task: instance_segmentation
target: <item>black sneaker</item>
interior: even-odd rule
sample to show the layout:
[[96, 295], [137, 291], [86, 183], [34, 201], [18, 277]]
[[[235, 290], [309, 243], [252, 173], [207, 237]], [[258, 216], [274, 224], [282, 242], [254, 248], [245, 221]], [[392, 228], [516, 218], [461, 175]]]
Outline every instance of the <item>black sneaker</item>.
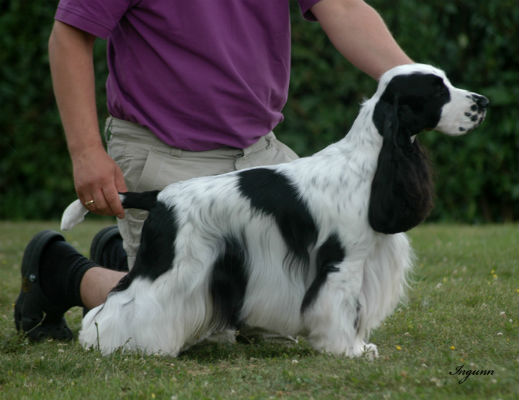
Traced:
[[66, 323], [64, 316], [66, 309], [50, 302], [43, 292], [40, 285], [39, 271], [41, 254], [46, 246], [55, 241], [64, 241], [63, 236], [56, 232], [50, 231], [42, 231], [33, 237], [27, 246], [24, 252], [21, 269], [22, 281], [20, 293], [16, 301], [14, 308], [14, 315], [16, 330], [24, 333], [32, 341], [39, 341], [49, 338], [67, 341], [72, 339], [73, 335]]
[[117, 226], [115, 225], [104, 228], [96, 234], [92, 241], [90, 249], [90, 259], [95, 262], [100, 266], [117, 271], [128, 271], [127, 257], [122, 245], [122, 238]]

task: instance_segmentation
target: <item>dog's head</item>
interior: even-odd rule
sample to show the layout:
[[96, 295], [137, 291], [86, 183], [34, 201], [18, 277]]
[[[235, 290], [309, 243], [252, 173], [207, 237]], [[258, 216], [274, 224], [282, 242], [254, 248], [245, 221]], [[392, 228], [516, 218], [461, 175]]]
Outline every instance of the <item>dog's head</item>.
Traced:
[[369, 209], [369, 223], [375, 231], [386, 233], [393, 233], [405, 231], [415, 226], [424, 220], [432, 208], [432, 185], [427, 160], [415, 136], [425, 130], [436, 130], [451, 135], [461, 135], [479, 126], [484, 119], [489, 102], [484, 96], [453, 87], [442, 70], [423, 64], [411, 64], [397, 67], [390, 70], [381, 77], [377, 91], [371, 100], [373, 108], [373, 122], [383, 140], [372, 185]]
[[450, 82], [443, 71], [429, 65], [421, 64], [410, 64], [396, 67], [386, 72], [381, 78], [374, 98], [377, 100], [373, 116], [374, 124], [382, 135], [388, 118], [397, 123], [400, 131], [408, 136], [413, 136], [424, 130], [436, 130], [451, 135], [459, 135], [464, 134], [480, 125], [484, 119], [489, 101], [484, 96], [454, 87]]

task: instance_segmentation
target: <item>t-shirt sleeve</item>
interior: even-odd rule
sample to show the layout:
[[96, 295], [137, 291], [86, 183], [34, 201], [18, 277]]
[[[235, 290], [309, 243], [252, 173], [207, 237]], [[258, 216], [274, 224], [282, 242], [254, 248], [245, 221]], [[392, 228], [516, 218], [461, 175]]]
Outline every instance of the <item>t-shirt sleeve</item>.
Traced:
[[301, 12], [304, 18], [310, 21], [316, 21], [315, 17], [311, 11], [311, 9], [314, 5], [320, 1], [321, 0], [298, 0], [299, 6], [301, 10]]
[[56, 20], [72, 26], [98, 37], [105, 39], [109, 36], [127, 10], [133, 5], [134, 0], [60, 0], [55, 16]]

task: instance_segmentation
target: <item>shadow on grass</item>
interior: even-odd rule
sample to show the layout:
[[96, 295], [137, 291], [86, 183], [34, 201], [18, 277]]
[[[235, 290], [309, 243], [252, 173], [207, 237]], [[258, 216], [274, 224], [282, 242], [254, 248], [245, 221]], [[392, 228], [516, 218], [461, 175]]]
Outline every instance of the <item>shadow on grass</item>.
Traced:
[[[178, 360], [189, 361], [194, 361], [204, 364], [208, 364], [220, 361], [230, 361], [240, 359], [290, 359], [314, 356], [319, 353], [312, 349], [308, 343], [303, 339], [296, 341], [277, 337], [265, 339], [259, 336], [247, 339], [239, 338], [236, 343], [204, 341], [195, 345], [178, 355]], [[66, 344], [74, 346], [77, 341], [77, 331], [74, 339], [69, 342], [63, 342], [51, 340], [45, 340], [41, 342], [31, 342], [24, 334], [10, 331], [0, 335], [0, 354], [18, 354], [26, 352], [32, 347], [35, 351], [50, 346], [62, 346]], [[138, 352], [126, 352], [119, 350], [108, 356], [116, 359], [135, 356], [142, 357]], [[85, 354], [101, 356], [101, 353], [94, 349], [84, 350]], [[159, 358], [172, 358], [171, 356], [159, 356]]]
[[196, 361], [200, 363], [213, 363], [216, 361], [226, 361], [240, 359], [291, 359], [303, 357], [310, 357], [318, 354], [303, 339], [297, 342], [289, 340], [284, 340], [280, 338], [272, 339], [255, 338], [246, 342], [242, 341], [238, 341], [234, 344], [230, 343], [216, 343], [207, 341], [197, 344], [179, 355], [179, 360], [189, 360]]
[[29, 345], [29, 340], [21, 333], [14, 334], [2, 334], [0, 337], [0, 354], [11, 354], [18, 353], [24, 349]]

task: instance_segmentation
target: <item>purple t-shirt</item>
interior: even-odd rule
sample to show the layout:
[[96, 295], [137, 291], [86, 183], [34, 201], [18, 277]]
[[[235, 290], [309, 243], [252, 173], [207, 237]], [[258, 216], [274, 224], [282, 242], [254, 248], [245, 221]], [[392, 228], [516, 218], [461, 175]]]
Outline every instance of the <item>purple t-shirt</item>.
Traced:
[[[107, 40], [109, 76], [106, 83], [108, 110], [115, 117], [137, 123], [148, 128], [163, 142], [182, 149], [200, 151], [226, 146], [241, 148], [251, 145], [274, 128], [283, 118], [281, 111], [287, 100], [290, 69], [290, 20], [288, 0], [190, 0], [183, 1], [148, 0], [60, 0], [55, 19]], [[312, 18], [309, 9], [320, 0], [298, 0], [302, 12], [308, 19]]]

